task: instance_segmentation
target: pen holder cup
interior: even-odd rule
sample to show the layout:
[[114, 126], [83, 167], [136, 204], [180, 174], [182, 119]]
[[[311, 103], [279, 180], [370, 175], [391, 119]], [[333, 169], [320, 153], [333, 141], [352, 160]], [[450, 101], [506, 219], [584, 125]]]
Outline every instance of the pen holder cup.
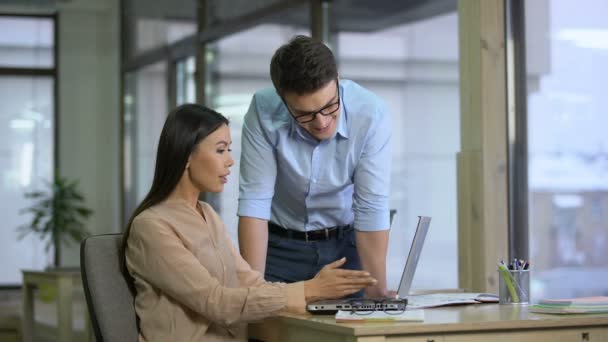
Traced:
[[530, 285], [530, 270], [502, 270], [498, 269], [499, 281], [499, 304], [516, 304], [525, 305], [530, 303], [530, 293], [529, 289]]

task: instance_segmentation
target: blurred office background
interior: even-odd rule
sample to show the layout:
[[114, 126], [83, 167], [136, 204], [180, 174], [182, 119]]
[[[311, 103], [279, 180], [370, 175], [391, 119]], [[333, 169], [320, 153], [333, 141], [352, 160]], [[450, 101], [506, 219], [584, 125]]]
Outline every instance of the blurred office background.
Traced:
[[[457, 155], [461, 150], [461, 110], [462, 44], [459, 6], [468, 0], [361, 1], [357, 0], [311, 1], [117, 0], [13, 0], [0, 5], [0, 196], [3, 218], [0, 235], [0, 286], [8, 290], [20, 288], [22, 269], [42, 269], [50, 263], [51, 253], [43, 251], [44, 242], [32, 236], [18, 241], [15, 229], [30, 219], [19, 211], [29, 204], [22, 194], [39, 188], [57, 172], [78, 179], [89, 204], [96, 212], [88, 222], [93, 233], [119, 232], [151, 183], [158, 137], [168, 109], [185, 102], [202, 102], [230, 117], [235, 164], [224, 193], [206, 198], [220, 213], [235, 243], [241, 125], [251, 97], [257, 89], [270, 86], [269, 64], [273, 51], [295, 34], [316, 35], [327, 41], [338, 59], [340, 76], [360, 83], [384, 99], [393, 116], [393, 146], [391, 207], [398, 212], [391, 231], [388, 264], [389, 286], [397, 287], [419, 214], [434, 217], [413, 285], [414, 290], [459, 288], [459, 256], [463, 250], [478, 248], [459, 241], [458, 170]], [[519, 161], [526, 169], [515, 190], [525, 194], [524, 208], [508, 209], [520, 216], [511, 222], [524, 234], [511, 242], [525, 246], [524, 257], [532, 261], [532, 297], [536, 299], [608, 294], [608, 136], [603, 132], [608, 125], [602, 83], [608, 74], [608, 3], [601, 0], [537, 0], [524, 2], [523, 37], [508, 38], [524, 41], [525, 85], [526, 96], [524, 141], [527, 152]], [[62, 261], [63, 266], [79, 266], [78, 245], [66, 246]]]

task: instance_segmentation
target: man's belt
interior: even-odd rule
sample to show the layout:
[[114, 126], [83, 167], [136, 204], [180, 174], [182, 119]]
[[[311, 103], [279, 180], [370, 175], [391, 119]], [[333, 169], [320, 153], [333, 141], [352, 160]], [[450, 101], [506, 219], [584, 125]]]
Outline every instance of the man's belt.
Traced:
[[292, 239], [308, 241], [316, 241], [329, 240], [335, 238], [341, 238], [344, 234], [352, 229], [352, 225], [337, 226], [310, 231], [301, 231], [290, 229], [285, 228], [275, 224], [271, 222], [268, 222], [269, 232], [276, 235]]

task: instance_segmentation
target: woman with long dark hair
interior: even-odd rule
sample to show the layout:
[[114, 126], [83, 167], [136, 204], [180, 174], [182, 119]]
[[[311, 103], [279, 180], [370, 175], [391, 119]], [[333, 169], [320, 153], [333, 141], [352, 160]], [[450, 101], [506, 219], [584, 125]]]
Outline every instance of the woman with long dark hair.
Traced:
[[140, 341], [218, 341], [247, 340], [246, 322], [278, 314], [283, 311], [304, 312], [306, 302], [327, 298], [337, 298], [351, 294], [376, 282], [367, 272], [340, 269], [346, 260], [341, 259], [325, 267], [310, 280], [290, 284], [265, 282], [260, 273], [253, 271], [234, 246], [220, 218], [208, 204], [198, 200], [200, 192], [221, 192], [234, 162], [230, 155], [231, 142], [227, 119], [219, 113], [199, 105], [189, 104], [178, 107], [168, 115], [159, 140], [153, 183], [149, 192], [130, 219], [125, 234], [124, 260], [126, 269], [136, 290], [135, 307], [139, 319]]

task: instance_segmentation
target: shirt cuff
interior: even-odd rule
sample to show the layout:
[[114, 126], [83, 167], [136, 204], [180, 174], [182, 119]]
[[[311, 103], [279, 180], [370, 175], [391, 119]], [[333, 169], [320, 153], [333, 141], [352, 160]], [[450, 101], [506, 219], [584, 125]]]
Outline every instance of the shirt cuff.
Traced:
[[354, 227], [360, 231], [382, 231], [390, 229], [390, 215], [388, 210], [374, 213], [364, 212], [366, 213], [359, 213], [355, 211]]
[[271, 205], [272, 199], [267, 199], [262, 200], [256, 199], [239, 199], [237, 214], [239, 216], [250, 217], [262, 219], [266, 220], [270, 220], [271, 216]]
[[287, 304], [285, 310], [289, 312], [296, 313], [306, 313], [306, 306], [304, 286], [304, 281], [294, 283], [286, 284], [283, 288], [285, 292], [287, 300]]

